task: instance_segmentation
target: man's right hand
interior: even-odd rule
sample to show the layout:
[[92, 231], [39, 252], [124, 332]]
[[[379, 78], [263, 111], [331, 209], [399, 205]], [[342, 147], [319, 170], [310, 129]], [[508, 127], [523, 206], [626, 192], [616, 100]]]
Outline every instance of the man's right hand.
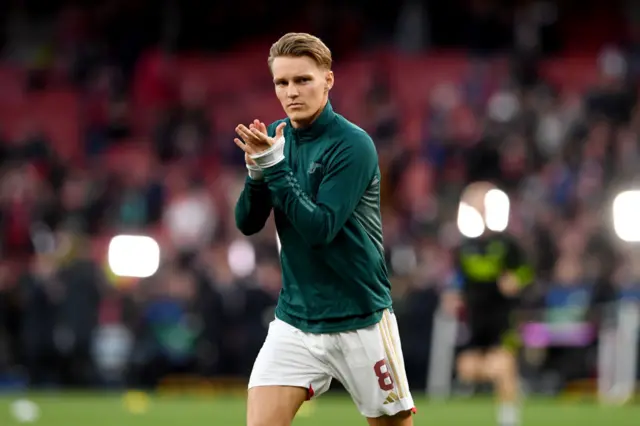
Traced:
[[[249, 176], [254, 180], [262, 180], [262, 172], [253, 159], [252, 160], [249, 153], [245, 151], [245, 162], [249, 171]], [[262, 122], [256, 119], [249, 126], [250, 129], [256, 129], [261, 132], [267, 133], [266, 125]]]
[[[268, 141], [272, 139], [268, 137], [266, 125], [262, 122], [256, 119], [247, 127], [239, 124], [236, 128], [237, 135], [243, 139], [235, 138], [234, 141], [237, 146], [241, 148], [246, 154], [254, 155], [268, 148], [272, 145]], [[255, 135], [265, 135], [267, 140], [263, 141]]]

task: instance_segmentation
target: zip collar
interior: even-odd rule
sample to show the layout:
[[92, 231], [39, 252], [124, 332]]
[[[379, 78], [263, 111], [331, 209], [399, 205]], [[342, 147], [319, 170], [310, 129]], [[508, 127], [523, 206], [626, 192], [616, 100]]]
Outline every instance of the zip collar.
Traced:
[[319, 116], [307, 127], [297, 129], [292, 127], [290, 118], [286, 118], [287, 125], [291, 130], [293, 135], [300, 140], [312, 140], [317, 138], [323, 134], [329, 124], [332, 122], [336, 115], [329, 100], [328, 100]]

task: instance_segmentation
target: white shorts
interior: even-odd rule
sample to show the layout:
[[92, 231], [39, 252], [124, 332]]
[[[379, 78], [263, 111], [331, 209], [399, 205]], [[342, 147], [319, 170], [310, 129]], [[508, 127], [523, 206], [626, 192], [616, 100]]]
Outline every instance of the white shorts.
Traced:
[[349, 393], [362, 414], [370, 418], [392, 415], [408, 410], [415, 411], [414, 403], [410, 393], [404, 365], [402, 350], [395, 315], [386, 310], [378, 324], [362, 329], [347, 332], [324, 334], [316, 334], [306, 333], [276, 318], [270, 325], [267, 337], [254, 365], [249, 384], [249, 388], [261, 386], [294, 386], [309, 389], [309, 398], [317, 397], [329, 389], [332, 378], [339, 380]]

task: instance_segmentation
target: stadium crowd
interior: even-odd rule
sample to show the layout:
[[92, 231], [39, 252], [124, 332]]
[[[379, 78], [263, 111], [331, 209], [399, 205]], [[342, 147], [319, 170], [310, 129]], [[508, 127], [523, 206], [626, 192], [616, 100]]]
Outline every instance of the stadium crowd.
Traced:
[[[163, 49], [145, 49], [133, 54], [122, 39], [111, 57], [87, 36], [89, 20], [72, 7], [60, 17], [55, 45], [29, 46], [27, 65], [0, 77], [2, 88], [27, 99], [71, 92], [79, 114], [69, 113], [67, 125], [76, 126], [77, 147], [52, 136], [61, 123], [42, 123], [29, 113], [14, 117], [9, 96], [0, 101], [0, 215], [2, 259], [0, 266], [0, 387], [27, 381], [31, 386], [154, 385], [165, 374], [195, 373], [207, 376], [247, 376], [266, 333], [280, 286], [276, 233], [272, 223], [260, 234], [247, 240], [235, 228], [232, 209], [245, 177], [242, 154], [232, 144], [234, 125], [257, 118], [267, 121], [281, 116], [269, 85], [265, 47], [259, 42], [219, 56], [175, 54]], [[640, 294], [639, 253], [612, 240], [608, 218], [612, 195], [638, 181], [640, 110], [637, 106], [638, 55], [632, 43], [578, 56], [560, 55], [551, 60], [523, 49], [511, 56], [466, 51], [405, 55], [400, 48], [369, 49], [357, 54], [343, 53], [337, 62], [333, 107], [366, 129], [377, 143], [383, 175], [383, 213], [386, 248], [409, 377], [417, 387], [423, 384], [429, 356], [432, 317], [438, 304], [438, 294], [451, 275], [450, 254], [459, 237], [456, 219], [460, 191], [471, 181], [492, 180], [508, 193], [511, 201], [510, 231], [525, 245], [537, 271], [536, 283], [527, 296], [528, 307], [549, 321], [579, 321], [587, 318], [591, 307], [623, 293]], [[162, 262], [156, 275], [134, 282], [114, 276], [109, 270], [103, 243], [116, 234], [147, 234], [160, 241]], [[564, 379], [592, 374], [592, 361], [581, 355], [580, 362], [565, 362], [557, 370]], [[25, 50], [7, 40], [4, 47], [15, 55]], [[64, 118], [55, 103], [42, 113]], [[1, 68], [14, 70], [17, 59], [8, 57]]]

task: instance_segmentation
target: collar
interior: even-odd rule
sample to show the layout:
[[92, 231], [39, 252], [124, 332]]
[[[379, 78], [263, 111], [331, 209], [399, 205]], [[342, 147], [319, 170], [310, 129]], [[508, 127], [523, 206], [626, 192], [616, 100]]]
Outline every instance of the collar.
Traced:
[[307, 127], [297, 129], [292, 126], [289, 118], [286, 118], [287, 126], [291, 128], [292, 133], [298, 138], [302, 140], [316, 139], [323, 133], [328, 125], [332, 122], [336, 115], [329, 100], [328, 100], [319, 116]]

